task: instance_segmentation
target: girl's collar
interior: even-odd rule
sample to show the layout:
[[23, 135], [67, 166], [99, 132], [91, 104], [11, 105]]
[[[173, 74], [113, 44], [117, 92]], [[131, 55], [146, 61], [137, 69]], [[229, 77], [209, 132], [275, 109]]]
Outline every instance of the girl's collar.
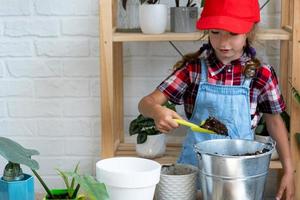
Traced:
[[207, 51], [207, 55], [208, 70], [211, 75], [214, 76], [221, 72], [222, 71], [227, 67], [225, 66], [230, 66], [228, 65], [234, 66], [238, 65], [244, 67], [247, 61], [251, 60], [251, 58], [247, 53], [243, 53], [243, 55], [238, 59], [231, 61], [230, 64], [225, 65], [217, 58], [213, 50], [209, 50], [211, 51]]

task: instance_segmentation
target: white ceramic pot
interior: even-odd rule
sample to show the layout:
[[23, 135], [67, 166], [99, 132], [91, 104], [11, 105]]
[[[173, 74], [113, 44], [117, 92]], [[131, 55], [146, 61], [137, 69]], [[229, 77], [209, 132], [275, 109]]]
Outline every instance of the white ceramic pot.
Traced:
[[160, 157], [164, 155], [166, 150], [166, 135], [164, 134], [158, 134], [156, 135], [148, 135], [147, 138], [146, 142], [142, 144], [136, 144], [136, 152], [138, 156], [146, 158], [153, 158]]
[[162, 200], [196, 200], [197, 192], [197, 188], [198, 168], [194, 166], [186, 164], [176, 164], [171, 166], [163, 166], [161, 171], [160, 180], [157, 186], [156, 191], [156, 195], [157, 199]]
[[[272, 138], [269, 136], [255, 135], [255, 140], [259, 142], [267, 143], [272, 142]], [[276, 150], [272, 153], [271, 158], [271, 160], [275, 160], [279, 159], [279, 156], [277, 150]]]
[[140, 6], [139, 13], [139, 20], [141, 29], [144, 34], [160, 34], [165, 32], [167, 24], [167, 5], [161, 4], [144, 4]]
[[155, 188], [157, 183], [159, 182], [160, 176], [161, 165], [157, 162], [152, 160], [142, 158], [130, 157], [115, 157], [98, 161], [96, 164], [96, 178], [99, 182], [103, 182], [106, 186], [109, 197], [110, 200], [153, 200]]

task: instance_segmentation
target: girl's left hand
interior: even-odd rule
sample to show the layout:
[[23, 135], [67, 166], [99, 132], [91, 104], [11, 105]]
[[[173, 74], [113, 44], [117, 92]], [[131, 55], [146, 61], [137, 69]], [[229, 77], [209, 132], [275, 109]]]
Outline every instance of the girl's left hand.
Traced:
[[284, 173], [284, 174], [281, 180], [279, 189], [276, 196], [276, 200], [280, 200], [283, 199], [283, 195], [285, 192], [285, 199], [283, 200], [293, 200], [294, 198], [295, 189], [294, 178], [294, 174], [293, 172], [291, 173]]

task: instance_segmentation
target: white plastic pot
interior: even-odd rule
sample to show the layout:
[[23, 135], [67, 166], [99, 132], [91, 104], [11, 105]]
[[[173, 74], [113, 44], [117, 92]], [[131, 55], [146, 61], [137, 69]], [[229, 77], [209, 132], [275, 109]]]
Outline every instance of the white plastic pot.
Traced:
[[96, 177], [99, 182], [105, 183], [109, 196], [110, 200], [152, 200], [154, 196], [155, 186], [159, 182], [160, 176], [161, 165], [155, 161], [142, 158], [130, 157], [115, 157], [98, 161], [96, 164]]
[[147, 138], [146, 142], [141, 144], [136, 144], [136, 152], [138, 156], [146, 158], [155, 158], [160, 157], [164, 155], [166, 150], [166, 135], [164, 134], [159, 134], [157, 135], [148, 135]]
[[167, 5], [161, 4], [143, 4], [142, 6], [141, 4], [139, 11], [140, 25], [141, 29], [144, 34], [160, 34], [165, 32], [167, 24], [167, 13], [168, 13], [167, 9]]

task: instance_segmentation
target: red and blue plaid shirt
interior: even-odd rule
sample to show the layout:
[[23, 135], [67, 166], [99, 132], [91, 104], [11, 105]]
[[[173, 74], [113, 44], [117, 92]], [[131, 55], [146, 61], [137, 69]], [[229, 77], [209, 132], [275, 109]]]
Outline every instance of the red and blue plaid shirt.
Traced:
[[[251, 124], [252, 128], [255, 128], [263, 113], [267, 113], [274, 114], [283, 112], [285, 109], [285, 104], [278, 85], [278, 80], [274, 70], [270, 65], [262, 64], [260, 68], [257, 70], [256, 75], [252, 80], [250, 87], [250, 102]], [[200, 59], [195, 62], [188, 63], [183, 67], [175, 71], [160, 84], [158, 88], [170, 101], [176, 104], [184, 104], [185, 113], [188, 118], [190, 118], [192, 114], [201, 78], [201, 68]], [[212, 84], [227, 85], [241, 85], [244, 79], [243, 67], [250, 58], [245, 54], [239, 59], [233, 61], [226, 65], [222, 64], [216, 57], [213, 52], [205, 56], [206, 57], [205, 61], [208, 67], [208, 82]]]

